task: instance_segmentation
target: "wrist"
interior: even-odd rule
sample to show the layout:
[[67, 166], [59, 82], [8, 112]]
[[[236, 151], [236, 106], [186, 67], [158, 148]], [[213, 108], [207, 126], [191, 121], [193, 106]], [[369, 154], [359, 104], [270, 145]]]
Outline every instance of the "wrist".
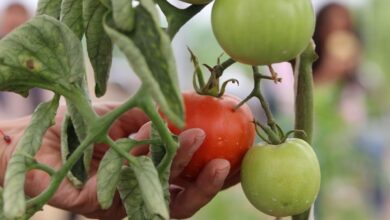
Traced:
[[[6, 121], [1, 123], [0, 129], [2, 132], [2, 134], [0, 134], [0, 186], [3, 186], [4, 179], [7, 166], [8, 162], [12, 155], [15, 149], [18, 142], [23, 134], [24, 129], [25, 129], [28, 124], [29, 119], [30, 118], [27, 117], [19, 119], [10, 121]], [[4, 139], [4, 135], [8, 136], [9, 140], [9, 141]]]

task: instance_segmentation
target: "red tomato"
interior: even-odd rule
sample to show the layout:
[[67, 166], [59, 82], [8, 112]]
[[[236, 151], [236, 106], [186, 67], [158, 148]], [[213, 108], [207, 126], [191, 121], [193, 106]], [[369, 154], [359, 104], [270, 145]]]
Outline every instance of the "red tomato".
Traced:
[[[200, 128], [204, 130], [206, 134], [206, 138], [201, 146], [194, 155], [192, 159], [183, 172], [182, 176], [189, 179], [195, 179], [202, 169], [210, 160], [219, 158], [228, 160], [231, 165], [231, 174], [239, 170], [241, 163], [243, 157], [247, 151], [253, 144], [255, 136], [255, 132], [252, 113], [249, 107], [245, 104], [235, 111], [234, 108], [240, 101], [238, 98], [230, 95], [225, 95], [220, 98], [216, 98], [211, 96], [200, 95], [194, 92], [187, 92], [183, 94], [186, 112], [185, 115], [186, 127], [182, 130], [193, 128]], [[180, 134], [181, 130], [177, 129], [173, 125], [168, 123], [169, 129], [176, 134]]]

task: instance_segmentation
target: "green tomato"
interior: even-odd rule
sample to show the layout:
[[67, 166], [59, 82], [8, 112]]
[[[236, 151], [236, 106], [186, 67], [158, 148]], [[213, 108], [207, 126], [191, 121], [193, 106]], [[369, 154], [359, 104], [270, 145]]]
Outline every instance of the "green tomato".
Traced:
[[199, 5], [207, 4], [211, 2], [213, 0], [180, 0], [180, 1], [192, 4]]
[[284, 143], [279, 145], [259, 144], [248, 151], [243, 160], [241, 171], [241, 180], [243, 191], [250, 202], [259, 210], [267, 214], [278, 217], [289, 216], [299, 214], [307, 210], [315, 200], [319, 191], [320, 185], [320, 167], [315, 153], [309, 144], [301, 139], [291, 138]]
[[234, 59], [239, 62], [251, 65], [266, 65], [278, 62], [288, 61], [294, 58], [307, 47], [314, 32], [315, 20], [315, 16], [312, 4], [310, 0], [216, 0], [212, 9], [212, 29], [217, 40], [226, 53]]

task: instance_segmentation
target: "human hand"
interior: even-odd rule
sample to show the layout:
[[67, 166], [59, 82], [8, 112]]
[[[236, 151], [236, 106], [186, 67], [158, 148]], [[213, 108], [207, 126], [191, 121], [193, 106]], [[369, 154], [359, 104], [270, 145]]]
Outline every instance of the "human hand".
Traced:
[[[170, 184], [170, 191], [171, 195], [170, 210], [171, 218], [178, 218], [176, 219], [188, 218], [195, 214], [200, 209], [212, 200], [217, 193], [222, 189], [229, 187], [239, 182], [240, 176], [239, 172], [228, 176], [230, 169], [230, 165], [228, 161], [223, 159], [214, 159], [207, 164], [201, 172], [195, 181], [190, 181], [181, 177], [181, 173], [190, 161], [193, 155], [203, 142], [205, 138], [205, 134], [203, 130], [199, 129], [188, 129], [180, 134], [179, 139], [180, 146], [174, 159], [171, 167]], [[147, 139], [150, 135], [150, 123], [146, 123], [133, 138], [140, 140]], [[145, 154], [149, 149], [143, 146], [137, 150], [136, 154], [140, 153]]]
[[[170, 179], [171, 187], [171, 202], [170, 206], [171, 212], [171, 217], [178, 218], [190, 217], [198, 210], [210, 201], [219, 191], [222, 188], [238, 182], [239, 175], [234, 175], [226, 181], [224, 186], [225, 179], [229, 172], [230, 166], [226, 160], [214, 160], [209, 163], [201, 173], [195, 182], [188, 182], [181, 179], [179, 174], [190, 160], [193, 154], [200, 146], [205, 136], [203, 131], [199, 129], [193, 129], [183, 132], [179, 137], [180, 147], [174, 160], [172, 166], [172, 171]], [[96, 185], [96, 174], [99, 163], [108, 147], [104, 145], [96, 145], [91, 166], [90, 177], [82, 189], [76, 189], [66, 178], [61, 184], [58, 190], [49, 202], [50, 205], [89, 217], [103, 219], [120, 219], [126, 215], [118, 194], [115, 197], [112, 207], [107, 210], [102, 210], [99, 205], [97, 200]], [[60, 151], [60, 136], [61, 122], [64, 116], [65, 111], [65, 107], [61, 107], [56, 117], [56, 125], [50, 128], [44, 137], [41, 148], [36, 155], [36, 160], [57, 170], [62, 166]], [[128, 112], [115, 122], [109, 132], [111, 138], [115, 140], [121, 138], [126, 137], [135, 132], [149, 120], [144, 113], [137, 108]], [[28, 173], [26, 180], [25, 191], [28, 196], [35, 196], [45, 190], [50, 183], [50, 177], [44, 172], [37, 170], [33, 170]], [[139, 140], [149, 138], [150, 130], [150, 124], [145, 124], [133, 137]], [[116, 104], [104, 104], [102, 105], [97, 105], [95, 109], [99, 115], [103, 115], [116, 107]], [[136, 155], [147, 154], [148, 148], [144, 146], [136, 149], [132, 153]], [[11, 156], [12, 151], [9, 147], [3, 156], [7, 162]], [[14, 139], [13, 145], [16, 145], [16, 140], [20, 138], [23, 129], [19, 129], [21, 133], [13, 135]], [[5, 173], [2, 169], [1, 174]], [[27, 117], [24, 121], [28, 121]], [[28, 123], [23, 123], [27, 126]]]

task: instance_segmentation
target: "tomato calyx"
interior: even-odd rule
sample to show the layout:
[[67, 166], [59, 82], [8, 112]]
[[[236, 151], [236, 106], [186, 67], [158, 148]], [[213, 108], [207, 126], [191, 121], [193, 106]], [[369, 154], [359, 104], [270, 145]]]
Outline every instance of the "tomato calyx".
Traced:
[[[266, 126], [259, 122], [255, 121], [252, 122], [255, 124], [255, 130], [258, 136], [264, 141], [269, 144], [275, 145], [279, 145], [285, 143], [291, 134], [298, 133], [302, 134], [303, 136], [307, 136], [306, 132], [303, 130], [296, 130], [298, 129], [291, 130], [286, 133], [285, 134], [279, 125], [275, 123], [277, 128], [276, 131], [272, 129], [269, 125], [267, 126]], [[264, 134], [260, 131], [262, 130], [265, 134]], [[260, 126], [261, 130], [259, 128]]]
[[220, 59], [222, 55], [217, 59], [217, 64], [213, 67], [206, 64], [202, 65], [209, 70], [210, 76], [206, 83], [203, 77], [203, 73], [199, 63], [198, 59], [192, 51], [188, 48], [191, 55], [191, 60], [195, 67], [195, 72], [193, 76], [193, 85], [194, 89], [198, 94], [203, 95], [207, 95], [219, 98], [223, 96], [226, 88], [229, 83], [231, 83], [239, 85], [239, 81], [236, 79], [229, 79], [222, 83], [220, 87], [220, 78], [223, 74], [224, 70], [226, 69], [236, 62], [231, 58], [221, 63]]

